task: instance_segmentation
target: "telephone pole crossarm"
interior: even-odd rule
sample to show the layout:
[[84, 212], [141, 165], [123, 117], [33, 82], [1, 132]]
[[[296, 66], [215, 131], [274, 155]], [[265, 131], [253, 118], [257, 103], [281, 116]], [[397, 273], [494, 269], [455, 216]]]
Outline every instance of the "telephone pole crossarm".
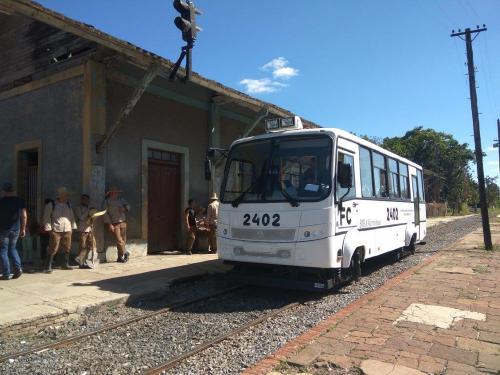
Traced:
[[455, 33], [454, 32], [449, 36], [453, 37], [465, 35], [467, 34], [467, 30], [472, 34], [475, 33], [484, 32], [482, 31], [487, 31], [487, 28], [485, 27], [481, 28], [479, 28], [474, 30], [466, 29], [466, 30], [462, 32], [462, 31], [459, 30], [459, 32]]

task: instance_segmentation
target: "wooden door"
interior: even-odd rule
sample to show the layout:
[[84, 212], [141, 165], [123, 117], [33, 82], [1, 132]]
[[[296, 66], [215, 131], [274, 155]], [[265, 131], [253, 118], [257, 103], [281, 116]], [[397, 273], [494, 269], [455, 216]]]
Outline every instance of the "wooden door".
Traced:
[[178, 240], [182, 237], [180, 233], [181, 227], [180, 222], [181, 192], [180, 155], [162, 151], [150, 150], [148, 164], [148, 253], [178, 249], [180, 244]]

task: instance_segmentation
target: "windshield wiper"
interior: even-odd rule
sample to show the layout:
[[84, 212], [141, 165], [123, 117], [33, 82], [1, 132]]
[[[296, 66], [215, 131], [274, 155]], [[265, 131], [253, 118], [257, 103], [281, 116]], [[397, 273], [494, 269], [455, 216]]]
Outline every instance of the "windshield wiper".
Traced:
[[283, 187], [280, 182], [280, 191], [290, 204], [293, 207], [297, 207], [300, 205], [298, 201], [289, 194]]
[[246, 190], [241, 193], [236, 199], [231, 202], [232, 207], [238, 207], [238, 206], [243, 200], [243, 199], [248, 192], [252, 190], [257, 186], [259, 179], [256, 179], [254, 183]]

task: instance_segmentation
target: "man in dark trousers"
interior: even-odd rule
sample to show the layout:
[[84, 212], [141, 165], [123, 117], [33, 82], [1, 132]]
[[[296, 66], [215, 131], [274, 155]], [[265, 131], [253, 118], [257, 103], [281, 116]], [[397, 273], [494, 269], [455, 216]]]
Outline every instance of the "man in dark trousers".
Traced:
[[186, 254], [191, 255], [193, 246], [196, 239], [197, 224], [196, 221], [196, 202], [193, 198], [188, 201], [188, 206], [185, 210], [184, 214], [184, 228], [186, 232], [187, 241], [186, 246]]
[[26, 205], [23, 199], [15, 196], [13, 185], [10, 183], [5, 183], [2, 188], [3, 197], [0, 200], [0, 253], [2, 261], [2, 280], [11, 280], [9, 254], [12, 258], [14, 263], [14, 273], [12, 278], [19, 278], [22, 274], [21, 261], [16, 246], [18, 238], [24, 238], [26, 231], [27, 216], [26, 209]]

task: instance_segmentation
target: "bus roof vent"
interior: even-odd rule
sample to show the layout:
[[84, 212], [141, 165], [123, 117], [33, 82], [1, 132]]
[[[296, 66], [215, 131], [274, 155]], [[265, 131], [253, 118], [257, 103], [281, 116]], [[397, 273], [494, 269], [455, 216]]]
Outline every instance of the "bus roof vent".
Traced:
[[278, 118], [266, 119], [265, 124], [265, 128], [267, 133], [272, 132], [276, 132], [292, 130], [298, 130], [303, 129], [302, 121], [299, 116], [294, 116], [292, 117]]

